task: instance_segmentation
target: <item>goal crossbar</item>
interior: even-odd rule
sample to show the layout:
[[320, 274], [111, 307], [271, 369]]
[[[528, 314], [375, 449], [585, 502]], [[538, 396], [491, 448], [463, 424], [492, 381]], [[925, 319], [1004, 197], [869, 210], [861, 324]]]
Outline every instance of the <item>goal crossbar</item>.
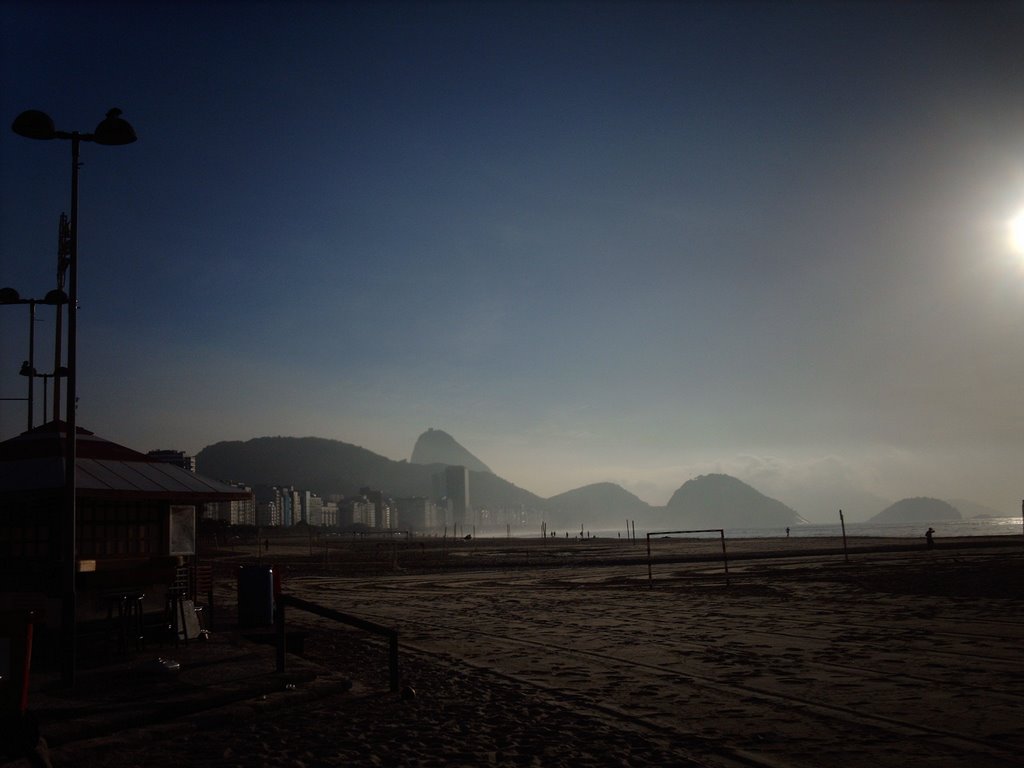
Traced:
[[724, 529], [694, 529], [690, 530], [662, 531], [647, 532], [646, 536], [647, 554], [648, 565], [649, 587], [653, 589], [653, 576], [652, 561], [651, 536], [665, 536], [677, 534], [706, 533], [718, 533], [720, 537], [725, 577], [727, 587], [729, 584], [729, 571]]

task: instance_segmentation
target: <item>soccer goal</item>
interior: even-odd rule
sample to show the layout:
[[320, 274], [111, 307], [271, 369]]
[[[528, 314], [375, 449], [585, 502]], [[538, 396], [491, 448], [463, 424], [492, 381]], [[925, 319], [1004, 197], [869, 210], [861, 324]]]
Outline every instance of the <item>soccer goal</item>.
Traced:
[[653, 577], [652, 558], [651, 537], [667, 537], [671, 535], [684, 534], [718, 533], [720, 538], [726, 585], [729, 586], [729, 570], [727, 553], [725, 539], [724, 529], [699, 529], [697, 530], [661, 531], [648, 532], [646, 535], [647, 555], [648, 565], [649, 587], [653, 589]]

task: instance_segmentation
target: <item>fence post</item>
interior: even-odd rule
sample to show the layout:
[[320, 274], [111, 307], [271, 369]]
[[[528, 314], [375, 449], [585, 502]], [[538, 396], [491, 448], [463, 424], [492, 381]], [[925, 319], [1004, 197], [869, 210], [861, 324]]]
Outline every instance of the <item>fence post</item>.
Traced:
[[284, 595], [278, 595], [276, 602], [275, 620], [277, 641], [276, 646], [276, 669], [278, 673], [283, 673], [285, 669], [286, 641], [285, 620], [285, 602]]
[[843, 544], [844, 562], [848, 563], [849, 561], [848, 557], [847, 542], [846, 531], [845, 526], [845, 522], [842, 510], [839, 510], [839, 515], [841, 523]]
[[653, 580], [651, 556], [651, 547], [650, 532], [648, 532], [646, 536], [647, 559], [649, 583], [649, 588], [653, 589]]
[[400, 687], [399, 662], [398, 635], [398, 631], [393, 631], [389, 637], [389, 666], [390, 688], [391, 692], [398, 692]]
[[726, 547], [726, 543], [724, 533], [724, 528], [719, 531], [721, 539], [721, 546], [722, 550], [725, 575], [726, 586], [730, 586], [729, 567]]

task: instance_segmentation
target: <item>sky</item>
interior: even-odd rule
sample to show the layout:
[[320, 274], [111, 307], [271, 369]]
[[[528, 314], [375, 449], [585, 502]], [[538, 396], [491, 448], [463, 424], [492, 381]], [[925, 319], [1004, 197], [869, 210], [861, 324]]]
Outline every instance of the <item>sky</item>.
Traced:
[[[393, 459], [409, 459], [417, 435], [431, 427], [445, 430], [505, 479], [545, 497], [593, 482], [614, 482], [658, 506], [688, 479], [709, 472], [730, 473], [814, 520], [866, 517], [901, 497], [967, 499], [1011, 515], [1024, 499], [1024, 237], [1016, 249], [1009, 222], [1024, 206], [1024, 2], [408, 3], [274, 2], [70, 3], [6, 1], [0, 5], [0, 117], [9, 124], [23, 109], [45, 110], [60, 130], [90, 133], [111, 107], [120, 108], [139, 138], [125, 147], [81, 143], [79, 250], [78, 424], [140, 451], [163, 448], [195, 453], [213, 442], [279, 435], [342, 439]], [[70, 205], [70, 143], [31, 140], [0, 130], [0, 284], [37, 299], [55, 286], [58, 218]], [[24, 397], [28, 383], [17, 371], [28, 354], [28, 309], [0, 306], [0, 396]], [[38, 307], [35, 338], [37, 370], [52, 370], [55, 313]], [[0, 439], [27, 427], [25, 402], [0, 401]]]

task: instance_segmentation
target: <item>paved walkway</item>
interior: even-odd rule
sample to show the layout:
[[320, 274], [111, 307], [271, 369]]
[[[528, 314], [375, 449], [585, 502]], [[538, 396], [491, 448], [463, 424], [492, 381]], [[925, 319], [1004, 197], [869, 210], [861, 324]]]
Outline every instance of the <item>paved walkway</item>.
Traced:
[[252, 635], [230, 630], [184, 645], [159, 645], [118, 657], [115, 662], [78, 671], [74, 687], [64, 686], [57, 671], [33, 673], [30, 687], [29, 710], [39, 722], [40, 733], [48, 744], [54, 764], [70, 765], [75, 742], [98, 739], [128, 730], [158, 727], [165, 731], [176, 728], [193, 729], [199, 719], [207, 727], [218, 721], [235, 721], [257, 710], [267, 711], [280, 707], [290, 707], [349, 690], [353, 682], [344, 676], [289, 653], [287, 672], [276, 673], [275, 646], [251, 639]]

